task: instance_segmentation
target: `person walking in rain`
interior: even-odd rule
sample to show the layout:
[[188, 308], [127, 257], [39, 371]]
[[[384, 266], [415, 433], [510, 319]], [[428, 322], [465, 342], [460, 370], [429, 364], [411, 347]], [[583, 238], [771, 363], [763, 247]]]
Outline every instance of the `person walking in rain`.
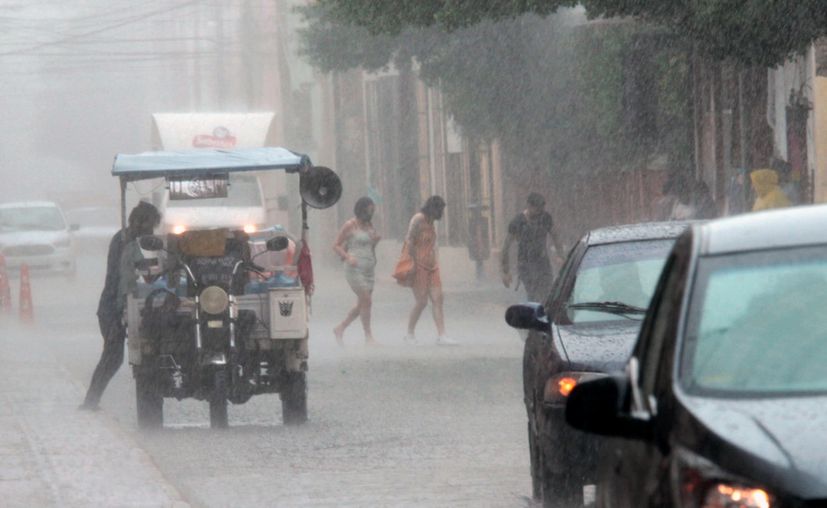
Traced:
[[775, 170], [769, 169], [758, 169], [750, 173], [750, 179], [756, 195], [756, 200], [752, 208], [753, 211], [758, 211], [791, 206], [791, 202], [779, 185], [779, 179], [778, 174]]
[[103, 338], [103, 351], [91, 379], [84, 401], [79, 408], [83, 410], [97, 410], [104, 390], [123, 362], [126, 331], [123, 320], [126, 296], [130, 288], [130, 274], [134, 273], [130, 261], [135, 253], [139, 253], [137, 239], [141, 236], [152, 234], [155, 227], [160, 224], [161, 215], [152, 204], [141, 201], [131, 212], [128, 219], [128, 226], [114, 235], [109, 244], [105, 282], [99, 302], [97, 313], [100, 330]]
[[[517, 262], [518, 284], [523, 283], [529, 301], [542, 303], [548, 298], [553, 280], [553, 276], [548, 246], [550, 238], [559, 256], [563, 251], [551, 214], [545, 210], [545, 199], [539, 193], [530, 193], [527, 199], [527, 207], [510, 222], [506, 239], [501, 254], [501, 268], [503, 285], [511, 287], [513, 281], [510, 272], [509, 254], [513, 243], [517, 243]], [[524, 399], [530, 422], [533, 409], [535, 384], [539, 381], [537, 372], [540, 357], [543, 353], [543, 345], [539, 335], [521, 334], [521, 338], [525, 341], [523, 359], [523, 377]], [[536, 444], [529, 442], [531, 471], [539, 471], [539, 458]], [[536, 435], [529, 431], [529, 436]], [[535, 479], [534, 484], [540, 485]]]
[[345, 276], [348, 283], [357, 297], [357, 303], [349, 312], [343, 321], [334, 328], [334, 335], [339, 345], [344, 345], [343, 338], [344, 330], [359, 316], [361, 320], [367, 345], [376, 345], [371, 328], [372, 293], [374, 288], [376, 257], [375, 252], [376, 246], [381, 238], [373, 227], [372, 220], [375, 209], [374, 201], [368, 197], [359, 198], [354, 207], [354, 217], [348, 220], [341, 229], [333, 247], [335, 251], [345, 263]]
[[442, 218], [446, 203], [442, 197], [436, 195], [429, 197], [419, 212], [414, 215], [410, 222], [406, 238], [409, 256], [413, 261], [412, 291], [415, 298], [415, 304], [410, 314], [405, 342], [413, 344], [417, 343], [415, 329], [421, 314], [430, 300], [434, 319], [438, 333], [437, 344], [448, 346], [459, 345], [456, 341], [446, 335], [444, 318], [442, 286], [438, 261], [437, 238], [434, 222]]
[[527, 199], [527, 208], [516, 216], [509, 224], [508, 233], [501, 254], [501, 268], [503, 284], [507, 287], [511, 287], [513, 280], [510, 271], [509, 255], [512, 244], [516, 241], [518, 247], [517, 260], [518, 286], [520, 282], [525, 288], [528, 300], [534, 302], [543, 302], [548, 296], [553, 280], [553, 276], [548, 249], [548, 242], [550, 237], [557, 253], [557, 260], [561, 261], [560, 256], [564, 251], [555, 228], [551, 214], [545, 210], [545, 199], [539, 193], [531, 193]]

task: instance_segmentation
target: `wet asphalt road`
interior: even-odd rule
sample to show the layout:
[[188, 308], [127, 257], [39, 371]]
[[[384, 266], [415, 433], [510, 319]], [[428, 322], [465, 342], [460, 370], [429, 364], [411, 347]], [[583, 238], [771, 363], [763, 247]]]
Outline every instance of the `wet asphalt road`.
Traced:
[[[530, 489], [524, 415], [520, 389], [521, 343], [502, 321], [503, 310], [513, 292], [467, 287], [447, 294], [446, 310], [450, 335], [463, 343], [459, 348], [441, 348], [431, 344], [435, 333], [430, 316], [424, 314], [418, 334], [426, 345], [407, 348], [401, 341], [411, 295], [389, 283], [381, 281], [376, 288], [375, 336], [384, 346], [373, 349], [362, 346], [358, 322], [348, 330], [345, 350], [335, 345], [331, 330], [353, 299], [340, 277], [334, 280], [322, 271], [312, 317], [309, 383], [309, 423], [301, 427], [283, 427], [278, 396], [258, 396], [242, 406], [230, 406], [230, 430], [210, 431], [205, 402], [166, 400], [165, 408], [166, 429], [150, 435], [136, 431], [133, 384], [125, 363], [102, 399], [102, 418], [111, 418], [148, 453], [165, 477], [194, 506], [527, 506]], [[33, 285], [37, 322], [31, 340], [49, 341], [71, 375], [85, 387], [101, 349], [94, 313], [102, 279], [102, 253], [81, 256], [77, 280], [37, 277]]]

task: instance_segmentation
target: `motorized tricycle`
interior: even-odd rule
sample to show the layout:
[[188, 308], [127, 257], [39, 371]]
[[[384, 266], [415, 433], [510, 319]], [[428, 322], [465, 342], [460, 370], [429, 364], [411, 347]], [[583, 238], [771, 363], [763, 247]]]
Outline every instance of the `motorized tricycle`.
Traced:
[[277, 227], [255, 232], [244, 231], [244, 226], [205, 228], [137, 239], [140, 257], [134, 264], [136, 281], [128, 296], [126, 314], [129, 357], [135, 381], [138, 424], [143, 429], [162, 427], [164, 398], [207, 400], [211, 428], [228, 427], [228, 403], [243, 404], [256, 394], [279, 393], [284, 424], [301, 424], [307, 420], [308, 312], [309, 280], [303, 280], [301, 256], [306, 247], [307, 209], [332, 207], [341, 194], [341, 182], [330, 169], [312, 166], [308, 158], [278, 147], [242, 150], [204, 150], [180, 152], [156, 152], [116, 156], [113, 174], [121, 179], [122, 203], [129, 183], [140, 179], [163, 178], [167, 183], [171, 199], [195, 199], [224, 197], [233, 190], [227, 183], [229, 172], [282, 170], [299, 176], [302, 200], [302, 235], [298, 238]]

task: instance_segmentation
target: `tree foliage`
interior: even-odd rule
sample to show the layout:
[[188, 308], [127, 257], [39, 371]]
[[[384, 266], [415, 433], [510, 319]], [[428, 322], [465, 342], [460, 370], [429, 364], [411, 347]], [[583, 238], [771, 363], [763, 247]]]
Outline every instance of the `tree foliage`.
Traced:
[[374, 35], [379, 33], [398, 34], [410, 27], [428, 27], [435, 26], [449, 31], [474, 25], [485, 20], [495, 21], [517, 17], [524, 14], [537, 14], [543, 16], [553, 13], [560, 7], [577, 5], [577, 0], [389, 0], [378, 2], [371, 0], [319, 0], [318, 3], [324, 5], [339, 19], [366, 27]]
[[591, 17], [635, 16], [665, 27], [677, 35], [688, 39], [709, 55], [719, 59], [732, 59], [746, 65], [775, 66], [794, 54], [803, 52], [814, 40], [827, 34], [827, 4], [822, 0], [586, 0], [579, 2], [568, 0], [389, 0], [378, 2], [373, 0], [318, 0], [339, 19], [365, 27], [373, 34], [398, 34], [411, 27], [436, 27], [452, 30], [474, 25], [486, 20], [512, 19], [526, 13], [547, 15], [560, 8], [583, 3]]
[[[688, 92], [680, 83], [644, 83], [637, 86], [659, 116], [651, 121], [656, 135], [636, 132], [624, 118], [624, 88], [627, 84], [629, 70], [654, 61], [668, 77], [652, 72], [662, 80], [679, 82], [687, 76], [688, 68], [667, 65], [683, 50], [673, 40], [661, 41], [662, 32], [631, 23], [581, 27], [572, 21], [583, 18], [567, 11], [545, 18], [533, 14], [497, 21], [487, 20], [449, 32], [434, 26], [405, 29], [396, 36], [383, 32], [373, 36], [366, 27], [342, 21], [335, 7], [318, 3], [302, 8], [309, 25], [301, 34], [303, 52], [314, 65], [325, 71], [342, 71], [357, 67], [374, 70], [393, 64], [400, 68], [416, 61], [421, 79], [442, 91], [446, 107], [467, 137], [482, 140], [499, 139], [510, 160], [523, 167], [546, 167], [556, 172], [600, 170], [636, 166], [650, 154], [682, 152], [677, 146], [688, 142], [690, 116], [685, 100], [673, 97]], [[629, 52], [631, 46], [650, 48], [644, 52]], [[657, 107], [661, 98], [666, 102], [663, 109]]]

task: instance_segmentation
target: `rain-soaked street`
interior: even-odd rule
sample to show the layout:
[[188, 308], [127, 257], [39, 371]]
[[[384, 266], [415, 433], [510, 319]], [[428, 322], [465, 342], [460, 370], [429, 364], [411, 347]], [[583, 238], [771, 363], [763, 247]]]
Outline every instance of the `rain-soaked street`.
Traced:
[[[386, 281], [378, 283], [375, 308], [375, 333], [382, 347], [364, 348], [358, 323], [347, 331], [344, 351], [336, 345], [331, 330], [351, 302], [339, 273], [322, 270], [318, 294], [314, 299], [309, 380], [309, 424], [299, 427], [283, 427], [278, 396], [255, 396], [248, 404], [230, 407], [230, 430], [209, 430], [206, 403], [165, 401], [165, 430], [150, 434], [138, 433], [135, 413], [134, 384], [126, 363], [111, 384], [94, 419], [116, 427], [123, 439], [140, 447], [182, 499], [194, 506], [363, 506], [394, 505], [441, 506], [527, 506], [530, 494], [524, 412], [520, 389], [521, 343], [502, 321], [503, 307], [514, 294], [489, 284], [446, 287], [448, 326], [462, 347], [448, 348], [432, 345], [433, 324], [427, 315], [420, 326], [421, 347], [404, 346], [401, 341], [410, 298], [406, 291]], [[75, 410], [100, 352], [100, 341], [94, 316], [104, 260], [100, 255], [81, 256], [76, 281], [36, 277], [33, 286], [37, 324], [21, 331], [24, 341], [36, 341], [38, 351], [51, 356], [42, 360], [66, 367], [58, 371], [71, 381], [58, 405], [70, 421], [89, 417]], [[58, 483], [38, 495], [59, 499], [65, 486]], [[60, 477], [50, 472], [49, 458], [39, 469], [41, 477]], [[119, 500], [116, 481], [107, 494]], [[0, 483], [3, 494], [15, 486]], [[22, 507], [34, 499], [23, 497]]]
[[719, 507], [758, 508], [827, 507], [827, 374], [827, 313], [827, 0], [502, 0], [0, 0], [0, 502], [0, 508], [375, 506], [566, 508]]

